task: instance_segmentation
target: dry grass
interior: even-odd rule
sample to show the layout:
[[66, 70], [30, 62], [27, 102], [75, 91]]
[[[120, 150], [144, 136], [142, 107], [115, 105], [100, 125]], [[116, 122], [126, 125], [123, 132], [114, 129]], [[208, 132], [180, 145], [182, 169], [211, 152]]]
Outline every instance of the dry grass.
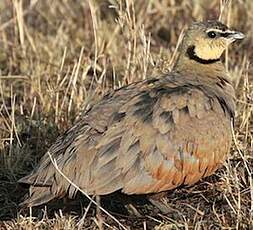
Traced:
[[168, 193], [167, 204], [171, 209], [171, 213], [165, 216], [158, 213], [150, 204], [135, 205], [143, 217], [129, 216], [117, 213], [112, 213], [122, 225], [134, 229], [253, 229], [253, 182], [252, 178], [253, 158], [253, 71], [251, 63], [253, 56], [252, 36], [253, 30], [253, 2], [249, 0], [233, 0], [224, 5], [225, 1], [169, 0], [150, 1], [140, 0], [98, 0], [94, 1], [68, 0], [55, 1], [47, 0], [0, 0], [0, 9], [0, 146], [0, 221], [0, 229], [75, 229], [120, 228], [120, 226], [107, 215], [102, 213], [96, 215], [89, 203], [83, 208], [79, 205], [77, 209], [82, 213], [78, 215], [72, 212], [56, 211], [49, 215], [47, 210], [37, 215], [27, 211], [21, 214], [18, 204], [27, 190], [17, 185], [17, 180], [31, 171], [42, 155], [59, 134], [71, 126], [82, 110], [94, 103], [107, 91], [128, 83], [167, 71], [172, 67], [176, 56], [176, 49], [181, 31], [192, 21], [207, 19], [216, 19], [220, 16], [223, 21], [246, 33], [247, 37], [242, 43], [235, 45], [226, 52], [224, 61], [237, 90], [237, 110], [236, 127], [234, 133], [234, 143], [231, 154], [224, 167], [214, 175], [190, 188], [180, 188]]

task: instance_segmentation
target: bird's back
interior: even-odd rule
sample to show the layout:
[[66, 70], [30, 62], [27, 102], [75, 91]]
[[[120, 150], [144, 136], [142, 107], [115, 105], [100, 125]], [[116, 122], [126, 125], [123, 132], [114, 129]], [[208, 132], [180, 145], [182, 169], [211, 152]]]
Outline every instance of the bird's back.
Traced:
[[[103, 195], [119, 190], [128, 194], [142, 194], [158, 192], [171, 189], [183, 184], [189, 185], [195, 183], [201, 178], [211, 174], [221, 165], [230, 147], [231, 138], [230, 121], [233, 116], [234, 110], [231, 100], [226, 103], [228, 96], [217, 82], [210, 82], [201, 81], [202, 76], [196, 77], [187, 76], [175, 72], [156, 79], [151, 79], [131, 84], [106, 95], [101, 101], [84, 114], [78, 122], [56, 141], [48, 151], [56, 161], [59, 168], [68, 178], [89, 194]], [[50, 159], [48, 154], [45, 154], [38, 166], [31, 174], [20, 181], [33, 185], [31, 198], [25, 201], [30, 205], [37, 205], [46, 201], [44, 197], [47, 192], [41, 192], [41, 189], [49, 191], [48, 199], [67, 195], [73, 197], [77, 190], [72, 186], [57, 172]], [[44, 194], [43, 199], [40, 194]]]

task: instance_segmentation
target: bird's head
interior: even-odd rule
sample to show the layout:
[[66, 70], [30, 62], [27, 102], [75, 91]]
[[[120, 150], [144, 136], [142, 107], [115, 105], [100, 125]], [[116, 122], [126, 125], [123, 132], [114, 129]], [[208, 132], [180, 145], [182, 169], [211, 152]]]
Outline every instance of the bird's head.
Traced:
[[186, 56], [191, 59], [195, 59], [197, 61], [205, 63], [211, 63], [219, 60], [222, 54], [229, 44], [237, 40], [242, 39], [245, 37], [243, 33], [230, 29], [225, 25], [218, 21], [208, 21], [202, 22], [194, 23], [189, 27], [185, 34], [184, 38], [182, 42], [182, 50]]

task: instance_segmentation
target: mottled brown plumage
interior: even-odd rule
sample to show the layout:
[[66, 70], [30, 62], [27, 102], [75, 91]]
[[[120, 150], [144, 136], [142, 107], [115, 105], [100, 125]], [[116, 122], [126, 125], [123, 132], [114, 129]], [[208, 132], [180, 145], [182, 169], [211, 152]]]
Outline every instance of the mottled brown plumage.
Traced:
[[[127, 194], [142, 194], [157, 193], [175, 188], [180, 185], [191, 185], [214, 172], [225, 160], [231, 145], [231, 122], [234, 118], [235, 107], [234, 98], [234, 90], [223, 66], [219, 59], [227, 45], [237, 39], [244, 38], [241, 33], [230, 30], [220, 22], [209, 21], [204, 23], [195, 23], [187, 31], [182, 43], [179, 56], [173, 71], [158, 78], [152, 78], [131, 84], [109, 93], [90, 109], [82, 115], [81, 119], [54, 143], [48, 151], [56, 161], [61, 171], [72, 181], [88, 194], [104, 195], [119, 190]], [[31, 185], [31, 196], [23, 203], [29, 206], [36, 206], [64, 196], [74, 197], [77, 191], [56, 170], [46, 152], [38, 165], [31, 174], [21, 179], [20, 182]]]

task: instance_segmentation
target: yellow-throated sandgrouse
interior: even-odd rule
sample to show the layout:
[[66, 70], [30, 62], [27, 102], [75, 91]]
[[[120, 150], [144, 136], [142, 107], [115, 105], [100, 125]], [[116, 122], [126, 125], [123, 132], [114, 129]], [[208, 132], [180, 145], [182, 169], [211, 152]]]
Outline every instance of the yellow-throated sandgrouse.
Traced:
[[[192, 24], [186, 32], [182, 42], [178, 59], [172, 71], [157, 78], [151, 78], [130, 84], [107, 94], [96, 104], [82, 115], [81, 119], [61, 136], [56, 141], [48, 150], [56, 161], [59, 168], [66, 176], [88, 194], [104, 195], [118, 190], [126, 194], [148, 194], [169, 190], [181, 185], [191, 185], [203, 178], [215, 172], [225, 160], [231, 145], [231, 122], [234, 118], [235, 109], [234, 96], [234, 90], [220, 58], [223, 52], [229, 44], [244, 37], [242, 33], [231, 30], [225, 25], [216, 20]], [[64, 179], [57, 171], [46, 153], [31, 174], [21, 179], [20, 183], [26, 183], [30, 185], [30, 196], [22, 203], [28, 206], [37, 206], [63, 196], [74, 197], [77, 190]]]

